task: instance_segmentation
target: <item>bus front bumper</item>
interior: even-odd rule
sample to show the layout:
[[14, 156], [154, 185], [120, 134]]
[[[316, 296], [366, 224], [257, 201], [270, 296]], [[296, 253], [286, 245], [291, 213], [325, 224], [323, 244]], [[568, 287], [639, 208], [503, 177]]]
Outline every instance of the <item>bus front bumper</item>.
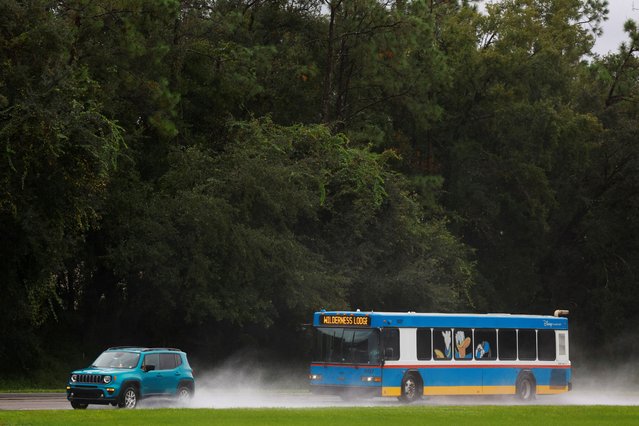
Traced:
[[344, 397], [378, 397], [382, 396], [382, 390], [381, 386], [372, 387], [368, 386], [342, 386], [320, 385], [311, 385], [310, 388], [311, 393], [321, 395], [336, 395]]

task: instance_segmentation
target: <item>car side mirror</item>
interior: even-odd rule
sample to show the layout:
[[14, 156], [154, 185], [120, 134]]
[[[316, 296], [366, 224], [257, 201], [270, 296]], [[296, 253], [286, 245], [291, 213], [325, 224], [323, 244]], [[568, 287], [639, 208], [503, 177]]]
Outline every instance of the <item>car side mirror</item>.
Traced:
[[148, 372], [154, 370], [155, 370], [155, 365], [144, 365], [142, 368], [144, 372]]

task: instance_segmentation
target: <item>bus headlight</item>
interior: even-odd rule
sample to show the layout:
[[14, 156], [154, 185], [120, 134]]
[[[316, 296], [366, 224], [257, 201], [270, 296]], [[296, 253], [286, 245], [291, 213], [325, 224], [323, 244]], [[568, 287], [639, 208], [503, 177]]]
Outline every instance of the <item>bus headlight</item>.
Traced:
[[318, 381], [322, 379], [322, 376], [318, 374], [309, 374], [309, 379], [312, 380]]
[[362, 376], [361, 379], [362, 382], [374, 382], [378, 383], [381, 382], [381, 377], [371, 376]]

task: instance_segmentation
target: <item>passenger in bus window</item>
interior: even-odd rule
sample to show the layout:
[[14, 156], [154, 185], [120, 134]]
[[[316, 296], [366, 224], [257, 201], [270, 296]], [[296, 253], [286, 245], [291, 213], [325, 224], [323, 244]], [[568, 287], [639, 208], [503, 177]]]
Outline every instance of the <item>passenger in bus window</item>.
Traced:
[[433, 353], [435, 359], [450, 359], [452, 354], [451, 348], [452, 334], [451, 330], [439, 330], [441, 334], [441, 338], [439, 338], [434, 332], [433, 337]]
[[477, 347], [475, 353], [475, 357], [476, 359], [487, 358], [491, 358], [490, 352], [491, 353], [490, 343], [486, 341], [484, 341], [477, 345]]
[[455, 332], [455, 345], [456, 343], [455, 357], [458, 359], [463, 359], [472, 358], [472, 350], [466, 353], [467, 348], [471, 345], [471, 338], [465, 336], [465, 332], [461, 330]]

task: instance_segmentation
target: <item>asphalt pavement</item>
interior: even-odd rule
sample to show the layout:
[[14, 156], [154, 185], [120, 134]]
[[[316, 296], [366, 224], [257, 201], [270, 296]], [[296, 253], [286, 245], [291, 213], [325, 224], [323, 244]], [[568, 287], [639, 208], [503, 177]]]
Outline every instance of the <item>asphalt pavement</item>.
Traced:
[[64, 392], [58, 393], [0, 393], [0, 410], [37, 410], [60, 409], [71, 409], [69, 402], [66, 400], [66, 396]]
[[[262, 390], [222, 391], [218, 389], [202, 389], [198, 390], [188, 408], [258, 408], [262, 407], [289, 408], [372, 406], [391, 406], [403, 405], [394, 398], [376, 398], [345, 400], [335, 396], [314, 395], [303, 391], [271, 391]], [[477, 396], [424, 398], [415, 405], [586, 405], [639, 405], [639, 393], [636, 389], [613, 392], [597, 389], [574, 391], [559, 395], [539, 395], [535, 401], [528, 403], [521, 402], [512, 396]], [[0, 393], [0, 410], [65, 410], [72, 409], [63, 391], [59, 393]], [[147, 409], [177, 407], [175, 399], [146, 399], [139, 402], [138, 408]], [[118, 409], [110, 405], [89, 405], [89, 409]]]

